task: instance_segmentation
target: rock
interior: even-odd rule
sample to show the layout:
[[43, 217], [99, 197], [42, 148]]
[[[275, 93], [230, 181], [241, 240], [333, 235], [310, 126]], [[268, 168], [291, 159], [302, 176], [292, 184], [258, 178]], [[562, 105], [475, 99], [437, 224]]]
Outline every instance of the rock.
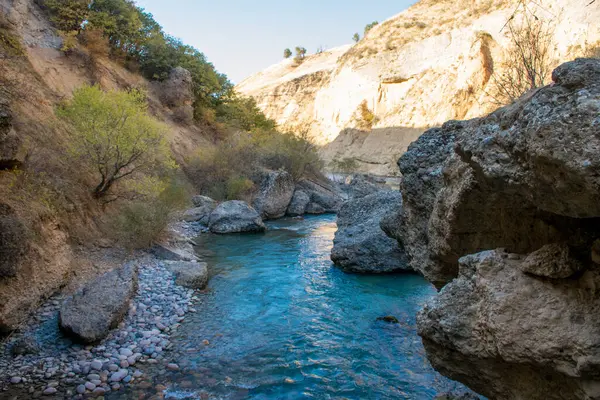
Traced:
[[59, 319], [60, 328], [68, 335], [84, 343], [91, 343], [99, 341], [107, 335], [111, 329], [115, 328], [127, 312], [130, 301], [137, 289], [138, 273], [137, 268], [132, 262], [122, 267], [101, 276], [86, 286], [81, 290], [66, 300], [61, 307]]
[[235, 200], [225, 202], [219, 205], [211, 214], [209, 220], [209, 228], [211, 232], [220, 234], [231, 233], [254, 232], [264, 232], [266, 228], [260, 216], [255, 209], [249, 206], [246, 202]]
[[311, 215], [319, 215], [324, 214], [328, 211], [327, 210], [317, 203], [311, 202], [306, 206], [305, 213]]
[[86, 386], [84, 385], [78, 385], [76, 389], [76, 392], [79, 394], [85, 394], [86, 390]]
[[340, 190], [331, 182], [323, 179], [321, 180], [314, 180], [302, 179], [296, 184], [296, 189], [304, 192], [310, 197], [310, 201], [318, 205], [324, 209], [326, 213], [334, 213], [338, 211], [343, 202]]
[[199, 222], [204, 225], [208, 224], [210, 214], [214, 209], [215, 207], [210, 208], [204, 207], [195, 207], [197, 208], [190, 209], [185, 212], [183, 216], [183, 220], [187, 222]]
[[20, 152], [22, 141], [14, 129], [12, 122], [13, 117], [10, 109], [7, 103], [0, 98], [0, 170], [18, 168], [21, 166], [24, 159]]
[[472, 393], [464, 392], [451, 392], [447, 393], [441, 394], [435, 397], [435, 400], [480, 400], [480, 397]]
[[43, 395], [48, 396], [53, 395], [57, 393], [57, 389], [53, 387], [48, 387], [43, 391]]
[[293, 217], [305, 215], [308, 204], [310, 203], [310, 197], [307, 193], [302, 190], [295, 190], [291, 201], [288, 207], [287, 211], [287, 215]]
[[153, 246], [150, 251], [155, 257], [162, 260], [175, 261], [191, 261], [190, 254], [187, 254], [186, 249], [179, 248], [166, 244], [162, 244], [158, 243]]
[[595, 317], [600, 310], [600, 299], [592, 294], [595, 287], [600, 287], [600, 275], [596, 270], [591, 277], [572, 280], [544, 280], [521, 272], [522, 257], [498, 251], [488, 251], [460, 258], [460, 276], [445, 287], [436, 298], [429, 301], [418, 317], [418, 328], [432, 365], [446, 376], [467, 383], [471, 388], [489, 398], [506, 399], [518, 398], [531, 399], [571, 399], [594, 398], [598, 396], [597, 388], [600, 381], [597, 371], [600, 367], [600, 350], [595, 339], [600, 328], [600, 321]]
[[335, 265], [347, 272], [366, 273], [384, 273], [398, 271], [406, 271], [410, 270], [406, 256], [399, 247], [397, 241], [386, 236], [380, 226], [381, 218], [392, 210], [401, 207], [402, 198], [400, 193], [389, 190], [382, 190], [370, 195], [349, 200], [343, 205], [338, 214], [338, 230], [335, 235], [331, 258]]
[[[464, 383], [487, 397], [497, 399], [600, 399], [600, 347], [598, 343], [600, 301], [598, 296], [600, 269], [595, 261], [600, 230], [600, 171], [600, 138], [597, 133], [597, 120], [600, 109], [600, 60], [584, 59], [564, 64], [554, 72], [555, 84], [537, 90], [483, 118], [460, 123], [460, 130], [441, 127], [441, 135], [455, 135], [451, 152], [441, 146], [438, 154], [425, 143], [416, 143], [407, 159], [399, 161], [403, 169], [404, 206], [399, 239], [403, 242], [413, 261], [418, 260], [427, 278], [442, 289], [417, 317], [417, 325], [431, 363], [442, 374]], [[415, 161], [421, 157], [444, 159], [441, 178], [432, 178], [425, 171], [428, 161], [420, 165]]]
[[382, 185], [377, 183], [374, 178], [364, 174], [358, 174], [353, 176], [351, 182], [343, 187], [344, 191], [348, 194], [349, 198], [358, 198], [367, 196], [376, 192], [383, 189]]
[[160, 97], [162, 102], [173, 111], [174, 121], [189, 124], [193, 122], [193, 104], [194, 100], [193, 87], [193, 80], [190, 72], [182, 67], [176, 67], [171, 70], [168, 78], [160, 86]]
[[103, 365], [102, 361], [97, 360], [93, 360], [90, 364], [90, 368], [93, 370], [99, 371], [102, 370]]
[[583, 264], [572, 256], [571, 251], [568, 245], [563, 244], [549, 244], [530, 254], [527, 257], [520, 266], [523, 272], [542, 277], [557, 279], [568, 278], [583, 269]]
[[12, 384], [17, 384], [21, 383], [22, 379], [21, 377], [11, 377], [10, 382]]
[[385, 316], [383, 317], [379, 317], [378, 316], [377, 321], [382, 321], [388, 323], [398, 324], [399, 322], [399, 321], [396, 317], [392, 316]]
[[127, 375], [128, 377], [128, 370], [126, 369], [122, 369], [118, 371], [111, 374], [110, 379], [109, 377], [110, 382], [121, 382]]
[[87, 390], [92, 391], [96, 388], [96, 385], [95, 384], [90, 382], [86, 382], [85, 385], [84, 385]]
[[257, 197], [253, 200], [253, 206], [263, 219], [275, 219], [283, 217], [286, 212], [294, 194], [295, 185], [293, 177], [286, 171], [280, 170], [278, 171], [270, 171], [266, 173], [262, 180]]
[[171, 364], [167, 364], [167, 369], [171, 371], [177, 371], [179, 370], [179, 366], [178, 365], [174, 363], [169, 363]]
[[11, 347], [10, 351], [13, 356], [24, 355], [34, 355], [40, 353], [40, 346], [36, 338], [32, 336], [27, 335], [18, 339]]
[[202, 262], [198, 262], [194, 263], [190, 262], [165, 262], [165, 266], [175, 275], [176, 283], [181, 286], [191, 289], [196, 289], [200, 290], [205, 288], [208, 283], [208, 268], [206, 263]]
[[217, 202], [211, 198], [206, 196], [201, 195], [197, 195], [192, 197], [192, 202], [195, 207], [205, 207], [214, 209], [217, 205]]

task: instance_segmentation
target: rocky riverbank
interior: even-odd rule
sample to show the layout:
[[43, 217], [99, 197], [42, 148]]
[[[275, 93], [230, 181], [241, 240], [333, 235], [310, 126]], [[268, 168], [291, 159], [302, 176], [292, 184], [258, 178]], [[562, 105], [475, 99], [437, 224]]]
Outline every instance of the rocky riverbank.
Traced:
[[[98, 343], [86, 345], [76, 343], [59, 330], [59, 315], [67, 296], [62, 294], [51, 297], [24, 323], [20, 329], [7, 338], [0, 349], [0, 398], [37, 398], [42, 397], [75, 399], [102, 396], [108, 392], [121, 390], [125, 386], [135, 384], [149, 386], [144, 371], [150, 364], [155, 372], [157, 367], [166, 370], [176, 370], [180, 368], [169, 359], [170, 337], [178, 328], [188, 313], [194, 313], [198, 305], [194, 290], [178, 285], [183, 281], [175, 265], [183, 259], [194, 260], [195, 265], [202, 266], [188, 248], [157, 247], [151, 252], [139, 252], [129, 266], [137, 268], [139, 288], [129, 304], [126, 317]], [[199, 225], [182, 222], [174, 225], [178, 243], [182, 243], [199, 233]]]

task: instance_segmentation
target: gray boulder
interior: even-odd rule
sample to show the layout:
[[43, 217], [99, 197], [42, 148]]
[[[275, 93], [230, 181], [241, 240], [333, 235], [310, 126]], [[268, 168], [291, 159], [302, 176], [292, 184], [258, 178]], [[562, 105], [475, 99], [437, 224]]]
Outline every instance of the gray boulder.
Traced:
[[205, 207], [214, 209], [217, 205], [217, 202], [211, 198], [206, 196], [201, 195], [197, 195], [192, 197], [192, 204], [196, 207]]
[[179, 285], [187, 288], [200, 290], [205, 288], [207, 286], [209, 277], [208, 272], [207, 264], [203, 262], [176, 262], [165, 262], [165, 266], [174, 274], [176, 282]]
[[343, 199], [341, 195], [341, 192], [333, 183], [320, 180], [316, 181], [306, 179], [302, 179], [297, 184], [296, 189], [304, 192], [310, 197], [310, 201], [320, 206], [328, 213], [336, 213], [343, 203]]
[[319, 215], [324, 214], [328, 211], [320, 205], [314, 202], [310, 202], [306, 207], [305, 212], [305, 214], [314, 215]]
[[431, 363], [440, 373], [463, 383], [487, 397], [497, 399], [600, 399], [599, 302], [600, 273], [597, 241], [600, 237], [600, 138], [597, 127], [600, 108], [600, 60], [583, 59], [564, 64], [554, 72], [554, 84], [537, 90], [486, 117], [441, 127], [439, 138], [454, 138], [436, 148], [427, 144], [435, 138], [419, 139], [402, 159], [404, 209], [397, 231], [412, 260], [423, 270], [425, 277], [442, 289], [418, 316], [417, 325]]
[[382, 190], [367, 196], [351, 199], [344, 204], [338, 213], [338, 230], [335, 235], [334, 244], [331, 254], [331, 258], [335, 265], [347, 272], [364, 273], [384, 273], [410, 270], [406, 256], [399, 246], [396, 240], [388, 237], [380, 227], [381, 219], [392, 210], [401, 206], [402, 198], [399, 192], [388, 190]]
[[254, 207], [263, 219], [275, 219], [283, 217], [285, 215], [294, 194], [295, 184], [293, 178], [288, 172], [280, 170], [281, 171], [270, 171], [266, 173], [262, 180], [258, 194], [253, 203]]
[[110, 330], [115, 328], [127, 313], [130, 301], [137, 289], [138, 275], [137, 266], [130, 262], [122, 267], [107, 273], [97, 278], [65, 301], [61, 308], [59, 318], [59, 326], [64, 333], [83, 343], [92, 343], [97, 342], [107, 336]]
[[193, 87], [193, 80], [190, 72], [184, 68], [180, 67], [176, 67], [171, 70], [168, 78], [161, 85], [160, 97], [162, 102], [173, 111], [173, 117], [176, 122], [187, 124], [193, 123], [193, 104], [194, 100]]
[[310, 203], [310, 197], [307, 193], [302, 190], [295, 190], [294, 194], [290, 203], [287, 210], [287, 215], [293, 217], [305, 215], [308, 204]]
[[225, 234], [225, 233], [260, 232], [264, 232], [266, 228], [258, 212], [244, 201], [235, 200], [222, 203], [210, 214], [209, 223], [209, 230], [214, 233]]

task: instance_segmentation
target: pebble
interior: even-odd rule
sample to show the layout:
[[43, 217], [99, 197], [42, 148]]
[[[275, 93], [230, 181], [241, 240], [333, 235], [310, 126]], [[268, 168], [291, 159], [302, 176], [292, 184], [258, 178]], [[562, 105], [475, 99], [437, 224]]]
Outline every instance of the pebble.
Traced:
[[[17, 334], [0, 347], [0, 376], [11, 377], [0, 381], [0, 395], [11, 384], [29, 384], [22, 389], [30, 393], [28, 398], [37, 398], [43, 395], [50, 396], [57, 393], [59, 384], [63, 389], [61, 394], [70, 398], [90, 392], [95, 396], [104, 396], [106, 391], [122, 389], [124, 385], [145, 376], [139, 369], [131, 368], [135, 365], [154, 364], [165, 364], [166, 353], [172, 346], [169, 338], [177, 329], [186, 312], [193, 311], [192, 305], [200, 299], [194, 295], [194, 291], [175, 285], [172, 275], [161, 262], [149, 256], [142, 256], [140, 263], [139, 290], [130, 307], [127, 318], [99, 344], [85, 346], [65, 341], [57, 334], [56, 345], [40, 347], [39, 354], [18, 358], [8, 358], [9, 353], [1, 350], [7, 349], [16, 341], [28, 335], [34, 336], [41, 325], [56, 317], [65, 297], [58, 295], [47, 301], [25, 326], [22, 332]], [[167, 364], [166, 370], [175, 371], [180, 369], [179, 364]]]
[[169, 363], [168, 365], [167, 363], [167, 369], [172, 371], [176, 371], [180, 369], [178, 364], [173, 363]]

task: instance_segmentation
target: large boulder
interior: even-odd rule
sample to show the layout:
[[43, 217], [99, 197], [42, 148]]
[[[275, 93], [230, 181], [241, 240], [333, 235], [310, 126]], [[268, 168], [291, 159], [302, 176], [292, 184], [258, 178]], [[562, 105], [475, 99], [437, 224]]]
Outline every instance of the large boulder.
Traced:
[[196, 289], [200, 290], [205, 288], [207, 286], [209, 277], [207, 264], [203, 262], [166, 261], [165, 266], [174, 274], [176, 284], [191, 289]]
[[302, 190], [295, 190], [291, 201], [288, 207], [287, 211], [287, 215], [290, 216], [295, 217], [304, 215], [310, 202], [310, 197], [307, 193]]
[[202, 224], [207, 225], [209, 221], [209, 217], [213, 210], [216, 208], [217, 204], [214, 200], [208, 197], [204, 196], [195, 196], [191, 199], [195, 207], [186, 211], [183, 216], [183, 220], [187, 222], [198, 222]]
[[433, 130], [414, 143], [399, 163], [403, 174], [403, 214], [384, 221], [385, 228], [403, 243], [413, 263], [441, 290], [418, 317], [418, 328], [432, 365], [441, 372], [494, 399], [600, 399], [600, 326], [598, 322], [600, 266], [596, 264], [600, 234], [600, 142], [597, 125], [600, 108], [600, 60], [581, 59], [560, 66], [554, 73], [554, 84], [529, 93], [514, 103], [480, 119], [447, 124], [437, 131], [440, 146], [431, 146]]
[[402, 198], [399, 192], [388, 190], [381, 190], [372, 194], [347, 201], [338, 212], [338, 230], [335, 235], [334, 244], [331, 254], [331, 258], [335, 265], [347, 272], [362, 273], [384, 273], [410, 270], [407, 258], [395, 240], [388, 237], [380, 227], [381, 219], [393, 210], [400, 207], [402, 203]]
[[59, 323], [61, 330], [79, 342], [88, 343], [95, 343], [107, 336], [110, 330], [115, 328], [127, 313], [130, 301], [135, 294], [137, 289], [138, 275], [137, 266], [131, 262], [122, 267], [107, 273], [97, 278], [65, 301], [60, 310]]
[[258, 212], [244, 201], [235, 200], [222, 203], [210, 214], [209, 223], [209, 230], [214, 233], [224, 234], [229, 233], [256, 232], [264, 232], [266, 228]]
[[263, 219], [275, 219], [283, 217], [286, 213], [294, 194], [295, 184], [293, 177], [286, 171], [281, 170], [279, 171], [268, 171], [263, 178], [260, 187], [258, 194], [253, 202], [253, 206], [259, 213]]
[[191, 73], [183, 67], [176, 67], [171, 70], [168, 78], [161, 84], [160, 97], [163, 104], [172, 109], [174, 121], [189, 124], [193, 122], [193, 104], [194, 100], [193, 87], [193, 81]]
[[429, 302], [418, 316], [418, 328], [432, 365], [448, 377], [467, 383], [472, 389], [492, 399], [530, 399], [534, 400], [595, 399], [600, 397], [600, 318], [600, 300], [596, 288], [600, 287], [600, 273], [597, 269], [589, 271], [575, 279], [548, 280], [521, 272], [526, 257], [501, 251], [486, 251], [460, 259], [460, 276], [445, 287], [438, 296]]
[[327, 213], [336, 213], [343, 204], [343, 199], [340, 190], [331, 182], [327, 182], [320, 180], [314, 180], [302, 179], [297, 184], [296, 189], [305, 192], [310, 198], [310, 202], [319, 205]]

